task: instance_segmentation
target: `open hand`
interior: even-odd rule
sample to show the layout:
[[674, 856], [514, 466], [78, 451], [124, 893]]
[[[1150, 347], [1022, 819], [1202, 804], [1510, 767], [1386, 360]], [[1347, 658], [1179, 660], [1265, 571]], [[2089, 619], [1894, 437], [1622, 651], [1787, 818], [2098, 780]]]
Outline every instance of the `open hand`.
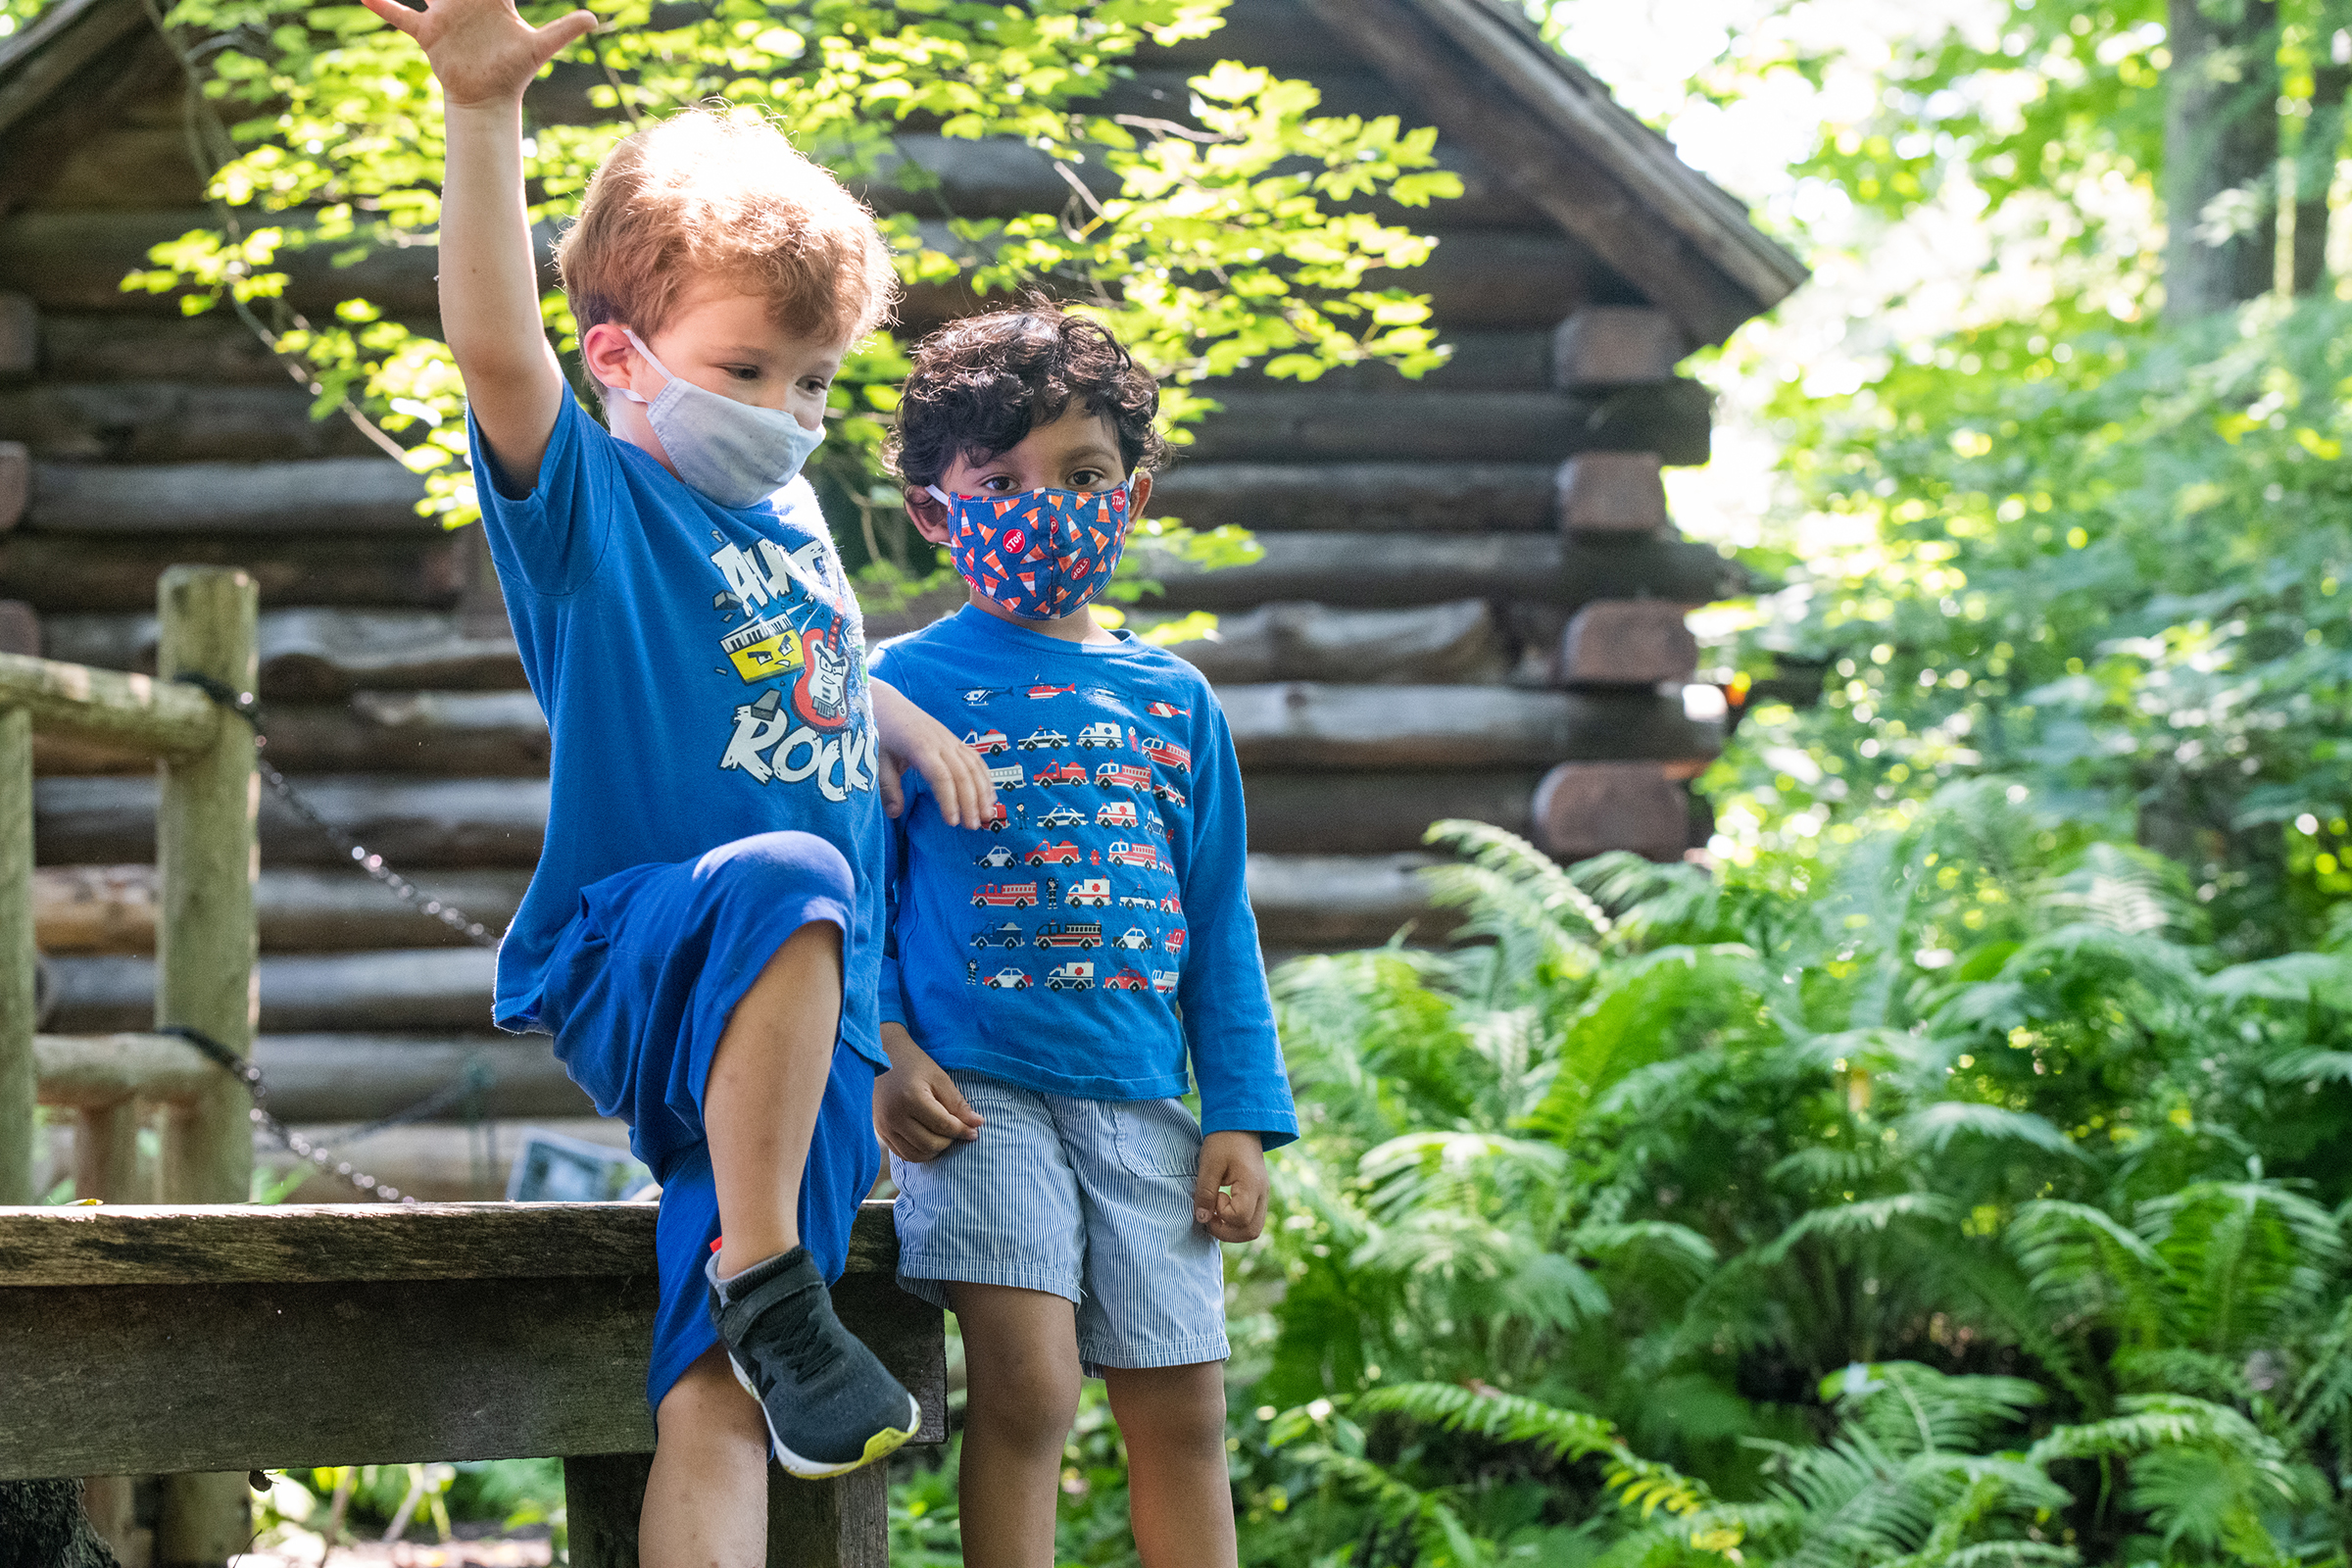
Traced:
[[579, 9], [535, 29], [520, 17], [514, 0], [426, 0], [421, 12], [394, 0], [361, 0], [371, 13], [420, 45], [442, 87], [446, 105], [459, 108], [516, 101], [540, 68], [598, 24], [592, 12]]
[[1262, 1233], [1268, 1205], [1269, 1184], [1260, 1136], [1252, 1131], [1222, 1131], [1206, 1135], [1201, 1148], [1194, 1197], [1196, 1219], [1219, 1242], [1239, 1244], [1253, 1241]]
[[978, 828], [993, 817], [998, 799], [984, 760], [945, 726], [888, 684], [878, 679], [871, 682], [872, 701], [881, 748], [880, 787], [885, 813], [896, 819], [906, 808], [900, 774], [910, 766], [926, 781], [938, 803], [943, 820], [949, 825]]
[[877, 1079], [873, 1096], [873, 1117], [878, 1139], [898, 1157], [916, 1163], [927, 1161], [954, 1144], [975, 1140], [985, 1119], [966, 1102], [946, 1071], [916, 1045], [904, 1026], [888, 1022], [881, 1025], [882, 1042], [894, 1065]]

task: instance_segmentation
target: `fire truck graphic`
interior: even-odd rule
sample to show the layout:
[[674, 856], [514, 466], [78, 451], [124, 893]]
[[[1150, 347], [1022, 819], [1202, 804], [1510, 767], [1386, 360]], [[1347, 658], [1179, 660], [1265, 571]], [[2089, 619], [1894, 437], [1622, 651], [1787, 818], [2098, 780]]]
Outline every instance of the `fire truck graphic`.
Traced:
[[1096, 771], [1094, 781], [1099, 788], [1122, 788], [1134, 791], [1149, 791], [1153, 787], [1149, 769], [1129, 764], [1105, 762], [1099, 765]]
[[1155, 993], [1162, 995], [1174, 994], [1179, 982], [1179, 972], [1175, 970], [1160, 970], [1154, 969], [1152, 975], [1152, 988]]
[[1107, 878], [1093, 878], [1073, 882], [1066, 895], [1066, 903], [1074, 906], [1087, 906], [1107, 907], [1111, 901], [1110, 888]]
[[972, 902], [975, 907], [1034, 907], [1038, 901], [1038, 884], [1034, 881], [1015, 883], [986, 883], [974, 891]]
[[1123, 840], [1111, 844], [1104, 853], [1111, 863], [1155, 870], [1161, 865], [1155, 846], [1133, 845]]
[[1163, 912], [1180, 915], [1183, 911], [1180, 899], [1174, 895], [1162, 897], [1158, 902], [1158, 907]]
[[1189, 751], [1154, 736], [1147, 736], [1140, 741], [1140, 750], [1152, 760], [1183, 772], [1189, 772], [1191, 758]]
[[1102, 944], [1102, 925], [1098, 922], [1050, 922], [1041, 927], [1033, 940], [1036, 947], [1042, 950], [1062, 948], [1091, 949], [1100, 948]]
[[1058, 844], [1041, 843], [1026, 855], [1025, 861], [1029, 864], [1075, 864], [1081, 857], [1081, 853], [1074, 843], [1066, 840]]
[[1087, 781], [1086, 769], [1081, 763], [1065, 762], [1040, 770], [1034, 781], [1041, 787], [1050, 787], [1061, 785], [1084, 785]]
[[979, 825], [982, 829], [992, 832], [1003, 832], [1009, 826], [1009, 818], [1004, 803], [999, 802], [992, 808], [990, 817]]
[[1094, 986], [1094, 965], [1091, 961], [1075, 960], [1057, 966], [1048, 974], [1046, 985], [1054, 991], [1069, 990], [1082, 992]]
[[1024, 770], [1017, 762], [991, 767], [988, 773], [989, 781], [1000, 790], [1012, 790], [1022, 788], [1027, 780]]
[[1186, 929], [1180, 927], [1168, 933], [1162, 943], [1164, 950], [1172, 956], [1180, 955], [1185, 944], [1187, 933]]

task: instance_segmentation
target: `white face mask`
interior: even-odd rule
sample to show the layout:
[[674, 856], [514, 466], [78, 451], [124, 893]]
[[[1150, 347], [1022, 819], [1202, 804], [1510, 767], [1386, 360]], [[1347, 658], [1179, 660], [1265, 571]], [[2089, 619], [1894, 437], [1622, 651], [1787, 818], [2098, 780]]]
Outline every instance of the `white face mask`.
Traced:
[[612, 395], [644, 405], [649, 422], [681, 480], [723, 508], [740, 509], [755, 506], [794, 479], [823, 438], [822, 427], [810, 431], [789, 413], [759, 408], [710, 392], [667, 371], [632, 330], [623, 328], [627, 340], [667, 382], [660, 394], [649, 401], [624, 385], [607, 387]]

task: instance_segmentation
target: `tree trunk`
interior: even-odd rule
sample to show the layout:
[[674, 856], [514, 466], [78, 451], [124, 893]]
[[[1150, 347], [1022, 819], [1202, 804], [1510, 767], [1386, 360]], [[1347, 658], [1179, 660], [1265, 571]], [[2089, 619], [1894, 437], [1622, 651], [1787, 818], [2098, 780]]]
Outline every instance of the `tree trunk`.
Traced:
[[0, 1568], [117, 1568], [117, 1557], [91, 1527], [81, 1505], [81, 1481], [65, 1479], [0, 1483]]
[[2170, 67], [2165, 145], [2168, 238], [2166, 258], [2167, 318], [2177, 323], [2203, 318], [2269, 291], [2274, 281], [2277, 240], [2275, 171], [2278, 147], [2277, 0], [2169, 0]]
[[2352, 64], [2328, 64], [2315, 68], [2311, 112], [2304, 124], [2296, 162], [2296, 189], [2292, 277], [2294, 293], [2302, 297], [2318, 291], [2325, 281], [2329, 213], [2328, 196], [2344, 131], [2344, 110], [2347, 93], [2352, 91]]

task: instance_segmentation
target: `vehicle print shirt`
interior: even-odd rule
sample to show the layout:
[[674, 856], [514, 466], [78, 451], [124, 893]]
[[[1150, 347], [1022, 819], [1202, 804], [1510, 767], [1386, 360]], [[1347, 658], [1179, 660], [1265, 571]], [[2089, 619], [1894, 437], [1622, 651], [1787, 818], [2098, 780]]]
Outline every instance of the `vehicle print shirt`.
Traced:
[[801, 478], [754, 508], [725, 509], [685, 485], [646, 453], [613, 437], [566, 394], [533, 489], [514, 495], [475, 435], [474, 461], [485, 532], [529, 682], [551, 724], [550, 819], [536, 871], [498, 954], [495, 1017], [502, 1028], [534, 1028], [547, 959], [593, 883], [633, 866], [690, 860], [720, 845], [766, 831], [800, 829], [830, 841], [848, 859], [860, 894], [845, 943], [844, 1041], [882, 1066], [872, 1001], [881, 952], [882, 815], [875, 787], [878, 751], [867, 687], [861, 615], [810, 487]]
[[1045, 1092], [1112, 1101], [1181, 1096], [1197, 1080], [1203, 1131], [1257, 1131], [1274, 1148], [1298, 1131], [1246, 884], [1246, 832], [1240, 773], [1229, 730], [1208, 683], [1189, 663], [1121, 632], [1113, 644], [1081, 644], [1043, 635], [969, 607], [876, 651], [874, 671], [967, 741], [990, 763], [999, 793], [999, 816], [989, 828], [948, 827], [918, 777], [907, 775], [908, 805], [890, 837], [892, 953], [884, 957], [880, 1018], [902, 1023], [935, 1060]]

